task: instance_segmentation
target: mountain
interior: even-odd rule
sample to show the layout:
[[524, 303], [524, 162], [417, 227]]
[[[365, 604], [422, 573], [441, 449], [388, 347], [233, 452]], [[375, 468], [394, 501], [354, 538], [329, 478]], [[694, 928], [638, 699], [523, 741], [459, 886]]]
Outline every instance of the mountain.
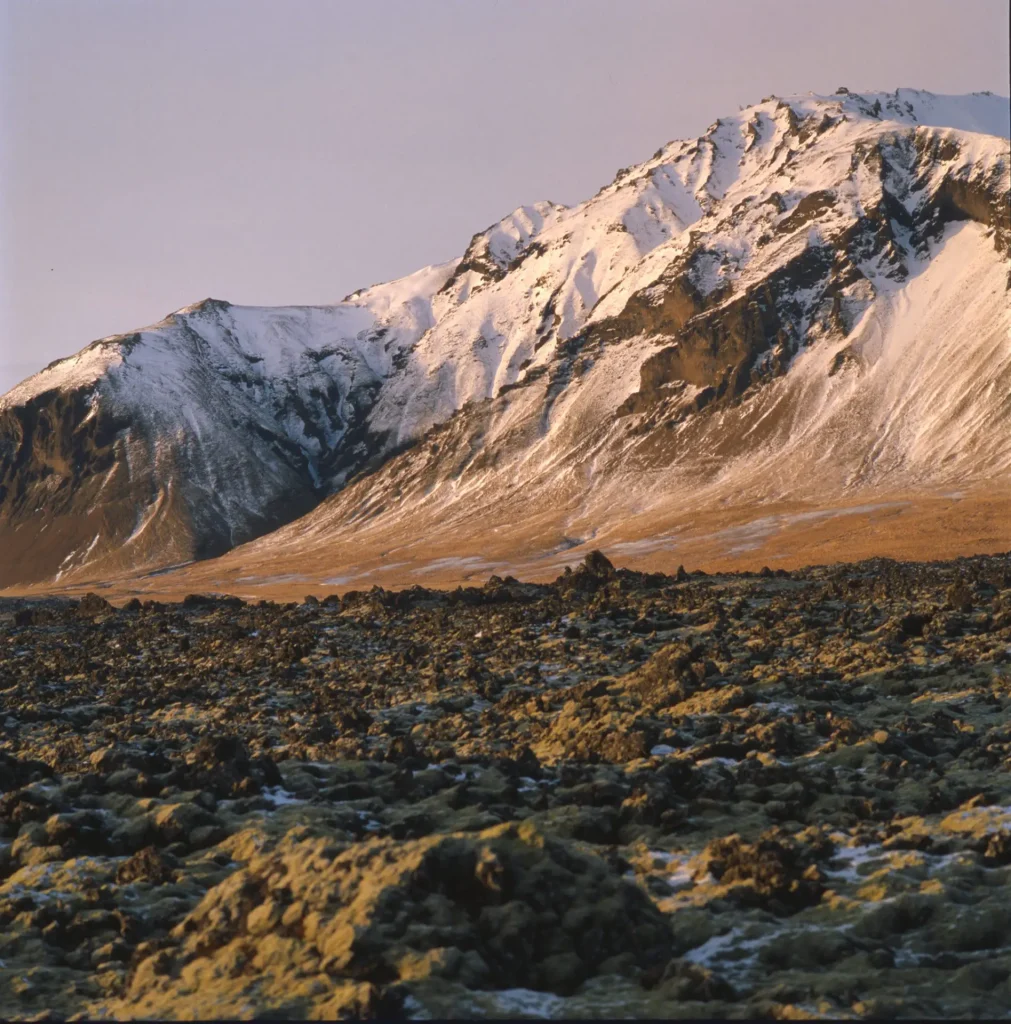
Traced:
[[[459, 563], [481, 572], [525, 559], [556, 559], [592, 540], [635, 554], [670, 546], [671, 524], [713, 509], [747, 508], [754, 519], [787, 501], [818, 521], [843, 510], [984, 488], [1001, 494], [1011, 480], [1011, 197], [1008, 99], [988, 94], [950, 97], [903, 89], [895, 93], [771, 98], [716, 122], [700, 139], [669, 143], [576, 207], [539, 203], [519, 209], [474, 237], [461, 259], [352, 294], [334, 307], [253, 308], [208, 299], [130, 335], [106, 338], [30, 378], [0, 399], [0, 585], [55, 584], [155, 571], [232, 551], [209, 565], [237, 580], [244, 566], [337, 583], [367, 576], [366, 562], [418, 575]], [[750, 549], [732, 530], [723, 547]]]

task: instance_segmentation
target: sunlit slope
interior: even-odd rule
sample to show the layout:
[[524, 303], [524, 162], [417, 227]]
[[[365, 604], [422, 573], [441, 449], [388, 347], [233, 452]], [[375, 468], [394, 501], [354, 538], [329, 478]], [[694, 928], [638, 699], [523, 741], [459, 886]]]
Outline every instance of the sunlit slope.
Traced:
[[948, 98], [904, 89], [894, 94], [772, 98], [715, 123], [700, 139], [669, 143], [579, 206], [533, 203], [476, 235], [461, 260], [354, 293], [332, 307], [263, 309], [208, 300], [132, 335], [103, 340], [23, 383], [0, 401], [0, 586], [47, 581], [57, 585], [166, 567], [236, 550], [223, 564], [317, 560], [333, 576], [365, 552], [404, 548], [404, 565], [421, 565], [435, 550], [516, 544], [533, 556], [600, 537], [633, 544], [694, 511], [797, 502], [828, 507], [901, 492], [928, 495], [1005, 485], [1011, 475], [1008, 269], [1011, 246], [1007, 99], [986, 94]]

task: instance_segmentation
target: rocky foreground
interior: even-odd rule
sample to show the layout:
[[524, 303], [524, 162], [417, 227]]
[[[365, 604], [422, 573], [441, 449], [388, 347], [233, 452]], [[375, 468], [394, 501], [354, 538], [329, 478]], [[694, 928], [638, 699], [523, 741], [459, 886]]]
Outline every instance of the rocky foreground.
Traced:
[[877, 561], [784, 573], [660, 576], [617, 570], [596, 554], [548, 586], [493, 578], [482, 589], [356, 593], [292, 606], [192, 596], [177, 606], [135, 602], [116, 610], [100, 598], [0, 603], [0, 1017], [745, 1017], [1003, 1016], [1011, 1000], [1011, 554], [927, 565]]

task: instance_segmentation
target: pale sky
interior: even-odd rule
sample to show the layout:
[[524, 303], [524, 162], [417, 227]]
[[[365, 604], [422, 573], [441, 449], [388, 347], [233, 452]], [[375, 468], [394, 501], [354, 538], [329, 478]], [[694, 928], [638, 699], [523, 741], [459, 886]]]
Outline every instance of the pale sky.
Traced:
[[502, 0], [0, 0], [0, 393], [55, 358], [71, 354], [96, 338], [137, 328], [208, 295], [243, 304], [333, 303], [357, 288], [459, 256], [472, 235], [520, 205], [542, 199], [576, 203], [671, 139], [696, 136], [717, 118], [772, 94], [921, 88], [944, 93], [1009, 92], [1007, 0], [692, 0]]

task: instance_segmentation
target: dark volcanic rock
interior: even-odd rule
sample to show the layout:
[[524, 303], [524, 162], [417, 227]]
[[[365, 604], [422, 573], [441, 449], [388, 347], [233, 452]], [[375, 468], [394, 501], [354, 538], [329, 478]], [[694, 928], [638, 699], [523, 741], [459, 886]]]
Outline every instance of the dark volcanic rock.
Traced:
[[[641, 962], [661, 961], [670, 946], [669, 925], [641, 890], [619, 878], [604, 860], [576, 852], [526, 826], [507, 826], [472, 836], [447, 836], [405, 843], [381, 840], [359, 845], [331, 859], [323, 840], [296, 842], [283, 852], [257, 859], [208, 893], [200, 905], [173, 932], [174, 945], [156, 955], [157, 964], [140, 963], [129, 994], [143, 1013], [154, 980], [163, 1000], [186, 996], [174, 979], [181, 970], [190, 978], [220, 978], [222, 964], [234, 961], [237, 949], [255, 945], [276, 931], [289, 937], [287, 962], [311, 964], [377, 987], [397, 979], [408, 984], [435, 978], [494, 988], [530, 987], [566, 995], [618, 957], [629, 954]], [[252, 958], [234, 981], [257, 975], [261, 988], [281, 990], [290, 980]]]
[[252, 605], [210, 598], [81, 616], [70, 603], [0, 602], [0, 669], [4, 675], [0, 780], [0, 1013], [144, 1017], [290, 1016], [514, 1016], [538, 1005], [561, 1017], [794, 1016], [817, 1004], [829, 1015], [985, 1016], [1011, 971], [1006, 952], [1010, 808], [1011, 572], [1008, 556], [982, 556], [949, 564], [911, 565], [886, 560], [776, 574], [652, 576], [596, 563], [539, 586], [501, 579], [460, 592], [373, 592], [316, 606]]

